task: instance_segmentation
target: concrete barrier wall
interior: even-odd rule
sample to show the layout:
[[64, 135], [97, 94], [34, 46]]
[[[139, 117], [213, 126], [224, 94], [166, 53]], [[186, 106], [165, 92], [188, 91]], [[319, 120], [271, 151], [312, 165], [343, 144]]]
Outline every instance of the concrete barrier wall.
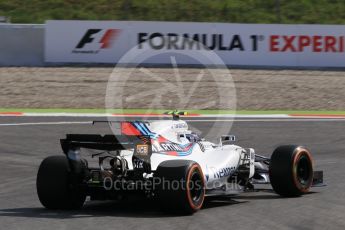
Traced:
[[0, 24], [0, 36], [1, 40], [0, 45], [0, 66], [44, 66], [44, 25], [36, 25]]
[[[48, 49], [46, 50], [47, 41], [51, 41], [47, 38], [53, 38], [58, 41], [71, 40], [71, 33], [66, 32], [66, 23], [58, 21], [64, 30], [50, 36], [48, 32], [57, 32], [45, 24], [0, 24], [0, 66], [33, 66], [37, 67], [44, 66], [64, 66], [68, 65], [85, 66], [93, 66], [106, 65], [107, 61], [102, 60], [99, 56], [104, 53], [105, 48], [91, 59], [86, 62], [78, 60], [70, 60], [64, 56], [58, 60], [52, 61], [46, 56]], [[289, 61], [280, 60], [280, 62], [275, 64], [267, 62], [269, 56], [265, 55], [261, 59], [253, 55], [251, 64], [247, 59], [240, 63], [233, 62], [224, 64], [232, 67], [249, 68], [264, 68], [268, 69], [272, 68], [279, 69], [283, 68], [300, 69], [320, 69], [337, 68], [344, 69], [345, 67], [343, 54], [345, 49], [345, 36], [334, 37], [335, 30], [339, 35], [345, 26], [332, 26], [310, 25], [309, 27], [314, 30], [326, 35], [330, 34], [334, 36], [324, 36], [337, 42], [339, 50], [332, 51], [334, 48], [330, 49], [332, 52], [327, 51], [327, 46], [325, 52], [313, 52], [310, 47], [306, 47], [306, 53], [301, 52], [297, 55], [296, 52], [281, 52], [275, 55], [297, 56], [298, 57]], [[73, 48], [90, 26], [88, 22], [71, 21], [74, 23], [81, 23], [85, 24], [85, 28], [78, 24], [75, 29], [71, 30], [74, 34], [79, 31], [74, 41], [67, 43]], [[59, 55], [63, 50], [64, 46], [57, 42], [49, 44], [49, 48], [56, 50], [50, 54]], [[109, 52], [113, 50], [109, 49], [108, 53], [112, 55], [116, 54], [118, 59], [122, 56], [124, 52]], [[152, 64], [146, 63], [146, 65], [158, 66], [165, 65], [158, 60]], [[77, 53], [67, 51], [68, 55], [79, 55], [83, 57], [89, 54]], [[131, 36], [131, 40], [126, 37], [125, 42], [129, 43], [131, 41], [135, 46], [135, 36]], [[124, 47], [119, 40], [115, 40], [115, 48]], [[149, 31], [157, 28], [149, 24], [145, 31]], [[115, 23], [122, 24], [126, 22], [97, 22], [99, 24]], [[240, 58], [229, 58], [221, 56], [224, 60], [240, 60]], [[319, 42], [312, 43], [318, 48], [322, 47]], [[149, 22], [136, 22], [136, 27], [141, 23], [147, 24]], [[265, 63], [258, 63], [258, 59], [266, 61]], [[96, 44], [98, 40], [92, 38], [95, 42]], [[160, 22], [163, 26], [167, 23]], [[179, 26], [177, 31], [182, 30]], [[103, 28], [114, 28], [107, 26]], [[274, 25], [263, 25], [266, 26], [276, 26]], [[124, 30], [121, 35], [125, 35]], [[113, 60], [111, 66], [115, 64]], [[240, 25], [241, 29], [244, 26]], [[224, 26], [227, 24], [220, 24]]]

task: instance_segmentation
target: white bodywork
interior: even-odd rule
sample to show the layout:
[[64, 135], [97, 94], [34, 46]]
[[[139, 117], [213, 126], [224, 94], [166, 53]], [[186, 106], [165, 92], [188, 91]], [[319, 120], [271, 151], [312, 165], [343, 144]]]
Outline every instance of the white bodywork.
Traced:
[[[196, 141], [192, 141], [186, 137], [192, 133], [185, 121], [181, 120], [161, 120], [163, 121], [137, 122], [136, 125], [145, 126], [144, 134], [150, 133], [153, 138], [151, 139], [152, 147], [152, 155], [150, 161], [152, 170], [155, 171], [159, 164], [164, 161], [173, 160], [191, 160], [197, 162], [201, 167], [207, 184], [207, 188], [212, 189], [220, 188], [228, 183], [228, 178], [236, 172], [241, 165], [246, 166], [249, 170], [248, 179], [254, 175], [254, 151], [251, 149], [245, 149], [233, 144], [228, 144], [224, 145], [222, 142], [215, 144], [202, 139]], [[129, 170], [134, 168], [132, 161], [133, 151], [123, 150], [120, 154], [127, 159]], [[186, 149], [181, 150], [182, 146]]]

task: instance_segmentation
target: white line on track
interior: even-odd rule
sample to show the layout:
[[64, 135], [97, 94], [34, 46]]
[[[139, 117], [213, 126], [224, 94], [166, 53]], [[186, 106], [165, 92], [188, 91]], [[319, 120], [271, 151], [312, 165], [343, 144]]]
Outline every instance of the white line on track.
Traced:
[[[328, 118], [324, 119], [302, 119], [290, 118], [287, 118], [283, 119], [203, 119], [183, 120], [185, 121], [193, 123], [194, 122], [318, 122], [337, 121], [341, 121], [345, 122], [345, 119], [332, 119]], [[30, 126], [49, 125], [59, 125], [80, 124], [86, 124], [91, 125], [93, 121], [62, 121], [58, 122], [39, 122], [17, 123], [0, 123], [0, 126]]]
[[39, 122], [21, 123], [0, 123], [0, 126], [27, 126], [44, 125], [59, 125], [76, 124], [92, 124], [92, 121], [83, 121], [77, 122], [79, 121], [74, 122], [62, 121], [60, 122]]
[[302, 122], [306, 121], [311, 122], [316, 121], [316, 122], [335, 121], [344, 121], [345, 123], [345, 119], [334, 119], [330, 118], [316, 119], [307, 119], [309, 118], [303, 119], [291, 118], [287, 118], [285, 119], [211, 119], [207, 119], [197, 120], [199, 119], [191, 120], [186, 120], [184, 121], [191, 122]]
[[[345, 119], [345, 115], [328, 115], [330, 116], [325, 115], [315, 116], [311, 115], [291, 116], [287, 114], [256, 114], [251, 115], [237, 114], [236, 115], [232, 114], [202, 114], [204, 115], [193, 116], [189, 116], [195, 118], [204, 119], [202, 118], [211, 119], [253, 119], [282, 119], [286, 118], [293, 119]], [[171, 117], [166, 115], [154, 115], [146, 114], [141, 115], [131, 114], [124, 115], [120, 114], [110, 114], [88, 113], [83, 114], [79, 113], [26, 113], [20, 114], [0, 113], [0, 117], [86, 117], [92, 117], [113, 118], [117, 117], [122, 118], [154, 118]], [[185, 116], [184, 118], [188, 119], [189, 117]]]
[[[128, 117], [137, 118], [158, 118], [171, 117], [170, 115], [158, 114], [144, 114], [140, 115], [136, 114], [121, 114], [99, 113], [24, 113], [20, 114], [12, 113], [0, 113], [0, 117], [117, 117], [124, 118]], [[341, 117], [335, 117], [331, 115], [329, 116], [325, 115], [321, 116], [311, 116], [306, 115], [295, 117], [297, 116], [291, 116], [287, 114], [254, 114], [250, 115], [240, 114], [200, 114], [202, 115], [191, 116], [189, 115], [183, 117], [187, 118], [191, 117], [198, 118], [225, 118], [229, 119], [236, 118], [250, 118], [254, 119], [263, 118], [272, 118], [270, 119], [277, 118], [318, 118], [345, 118], [345, 116], [339, 115]]]

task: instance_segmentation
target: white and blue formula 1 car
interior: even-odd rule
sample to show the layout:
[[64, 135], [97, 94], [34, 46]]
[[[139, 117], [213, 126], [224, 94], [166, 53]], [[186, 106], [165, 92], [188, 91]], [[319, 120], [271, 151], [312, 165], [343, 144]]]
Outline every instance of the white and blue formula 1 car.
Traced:
[[[234, 136], [228, 135], [219, 137], [219, 143], [212, 143], [199, 137], [189, 129], [187, 123], [178, 117], [185, 113], [173, 111], [173, 120], [143, 121], [126, 121], [120, 122], [121, 135], [68, 134], [61, 142], [62, 148], [65, 155], [48, 157], [41, 163], [37, 177], [37, 193], [42, 205], [49, 209], [74, 209], [82, 207], [87, 196], [92, 200], [114, 200], [129, 194], [138, 195], [142, 194], [157, 201], [166, 210], [183, 212], [191, 214], [202, 208], [205, 197], [231, 195], [253, 190], [255, 184], [271, 184], [275, 192], [284, 197], [300, 196], [308, 192], [311, 186], [323, 184], [323, 171], [313, 171], [313, 164], [310, 151], [306, 148], [301, 146], [289, 145], [277, 147], [270, 158], [255, 154], [254, 150], [241, 147], [233, 144]], [[97, 162], [92, 166], [90, 162], [80, 155], [82, 151], [91, 150], [97, 152], [91, 156]]]

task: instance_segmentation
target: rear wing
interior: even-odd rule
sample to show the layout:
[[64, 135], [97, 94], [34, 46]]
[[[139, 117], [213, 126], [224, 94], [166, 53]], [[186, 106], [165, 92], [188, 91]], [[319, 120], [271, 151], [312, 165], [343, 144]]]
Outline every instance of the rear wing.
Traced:
[[104, 135], [104, 136], [96, 134], [67, 134], [65, 139], [61, 139], [60, 141], [62, 149], [65, 154], [71, 149], [84, 148], [90, 149], [110, 151], [121, 150], [132, 149], [136, 148], [136, 145], [141, 143], [150, 144], [149, 137], [145, 136], [137, 136], [115, 135]]

